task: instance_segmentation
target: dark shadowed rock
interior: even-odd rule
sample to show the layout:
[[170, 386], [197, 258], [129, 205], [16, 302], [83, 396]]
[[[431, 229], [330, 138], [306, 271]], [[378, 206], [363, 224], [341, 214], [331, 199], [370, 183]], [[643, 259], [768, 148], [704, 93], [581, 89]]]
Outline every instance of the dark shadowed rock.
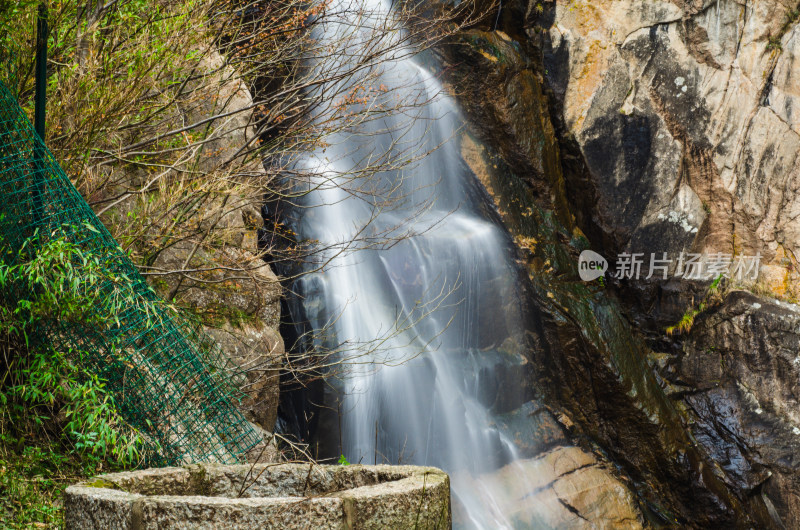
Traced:
[[725, 472], [728, 483], [744, 497], [761, 496], [774, 508], [776, 523], [792, 529], [800, 526], [800, 306], [768, 299], [742, 291], [735, 291], [727, 295], [721, 305], [698, 318], [685, 342], [683, 352], [672, 368], [670, 379], [686, 391], [680, 392], [682, 401], [697, 414], [698, 420], [692, 426], [692, 432], [699, 443], [708, 449]]

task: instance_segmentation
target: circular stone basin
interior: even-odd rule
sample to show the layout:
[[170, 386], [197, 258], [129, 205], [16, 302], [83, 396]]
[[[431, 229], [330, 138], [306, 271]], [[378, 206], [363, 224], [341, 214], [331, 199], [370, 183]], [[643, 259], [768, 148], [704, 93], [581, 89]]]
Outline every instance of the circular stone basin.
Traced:
[[223, 465], [204, 464], [180, 467], [162, 468], [102, 475], [67, 488], [65, 494], [65, 528], [78, 530], [101, 529], [139, 530], [150, 529], [356, 529], [448, 529], [451, 525], [449, 479], [443, 471], [431, 467], [291, 464]]

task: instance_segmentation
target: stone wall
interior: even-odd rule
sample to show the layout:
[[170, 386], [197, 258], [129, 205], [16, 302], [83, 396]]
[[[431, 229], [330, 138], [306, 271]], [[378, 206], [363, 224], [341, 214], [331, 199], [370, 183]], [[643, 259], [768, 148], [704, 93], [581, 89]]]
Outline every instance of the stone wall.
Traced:
[[90, 530], [203, 529], [362, 529], [415, 528], [429, 530], [451, 528], [449, 477], [439, 469], [410, 466], [324, 466], [309, 464], [256, 464], [235, 466], [198, 465], [181, 468], [166, 468], [102, 475], [66, 489], [65, 497], [65, 528], [71, 530]]

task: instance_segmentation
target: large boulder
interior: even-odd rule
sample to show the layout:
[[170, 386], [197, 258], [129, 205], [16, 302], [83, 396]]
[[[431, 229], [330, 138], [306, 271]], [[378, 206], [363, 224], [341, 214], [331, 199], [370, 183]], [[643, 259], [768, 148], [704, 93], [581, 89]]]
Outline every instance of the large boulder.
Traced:
[[[492, 490], [503, 493], [496, 497], [500, 505], [496, 507], [514, 528], [607, 529], [634, 529], [643, 528], [644, 519], [634, 497], [626, 486], [616, 477], [613, 469], [602, 464], [594, 455], [574, 446], [561, 446], [532, 459], [526, 459], [511, 464], [482, 479]], [[454, 510], [454, 518], [457, 522], [458, 513]]]
[[175, 245], [160, 253], [154, 264], [159, 270], [180, 271], [190, 268], [196, 272], [171, 274], [151, 279], [152, 283], [159, 293], [199, 316], [207, 333], [214, 339], [228, 358], [245, 374], [247, 382], [240, 408], [248, 419], [268, 431], [272, 430], [276, 420], [279, 396], [279, 371], [285, 355], [283, 341], [279, 333], [281, 287], [279, 281], [269, 266], [251, 252], [235, 248], [224, 248], [213, 251], [193, 249], [191, 244], [184, 243]]
[[260, 211], [263, 192], [269, 178], [260, 160], [248, 160], [245, 154], [256, 139], [253, 96], [239, 74], [212, 48], [193, 50], [200, 58], [185, 88], [185, 97], [167, 111], [160, 126], [166, 131], [193, 123], [202, 123], [182, 136], [187, 142], [201, 138], [191, 153], [194, 157], [154, 173], [149, 165], [119, 164], [108, 168], [107, 183], [96, 192], [97, 212], [116, 238], [126, 244], [151, 285], [159, 295], [199, 318], [206, 332], [216, 341], [233, 366], [245, 372], [247, 384], [241, 389], [245, 395], [240, 407], [250, 421], [267, 431], [273, 430], [277, 414], [279, 386], [279, 370], [283, 363], [284, 347], [279, 331], [281, 287], [278, 278], [260, 257], [256, 232], [263, 224]]

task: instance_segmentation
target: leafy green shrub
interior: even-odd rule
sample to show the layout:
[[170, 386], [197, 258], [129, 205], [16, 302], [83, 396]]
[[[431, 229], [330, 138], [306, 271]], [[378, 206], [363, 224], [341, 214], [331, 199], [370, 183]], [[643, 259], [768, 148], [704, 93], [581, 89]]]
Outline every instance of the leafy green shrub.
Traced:
[[[36, 329], [40, 326], [66, 321], [84, 325], [96, 325], [116, 319], [114, 311], [98, 312], [98, 308], [109, 304], [108, 300], [101, 300], [100, 284], [108, 281], [119, 282], [120, 278], [111, 278], [98, 257], [88, 256], [73, 244], [62, 239], [54, 239], [37, 244], [38, 236], [33, 236], [23, 247], [15, 264], [0, 263], [0, 292], [5, 300], [16, 299], [16, 303], [0, 305], [0, 333], [6, 337], [6, 362], [0, 390], [0, 402], [5, 419], [24, 427], [41, 426], [60, 415], [62, 420], [57, 423], [65, 440], [91, 460], [105, 460], [117, 466], [128, 466], [140, 461], [143, 439], [120, 418], [111, 395], [105, 392], [104, 382], [91, 372], [80, 351], [59, 352], [37, 340]], [[36, 293], [26, 297], [11, 296], [11, 293]]]
[[768, 41], [767, 50], [782, 50], [782, 41], [781, 36], [773, 36], [775, 37], [770, 37]]
[[80, 353], [63, 354], [44, 347], [40, 347], [31, 351], [8, 372], [8, 382], [0, 393], [0, 403], [6, 421], [16, 429], [21, 437], [35, 436], [35, 429], [43, 428], [51, 434], [59, 437], [66, 447], [79, 453], [91, 467], [104, 463], [116, 467], [127, 467], [137, 464], [142, 457], [141, 450], [145, 444], [141, 435], [131, 428], [120, 418], [112, 396], [106, 392], [104, 382], [82, 366]]
[[[119, 414], [113, 398], [106, 390], [104, 382], [91, 370], [81, 351], [57, 351], [38, 339], [37, 328], [59, 320], [87, 323], [93, 320], [114, 318], [110, 312], [96, 317], [100, 282], [114, 281], [104, 274], [101, 260], [84, 255], [76, 246], [61, 239], [55, 239], [38, 244], [26, 244], [12, 265], [0, 262], [0, 435], [0, 521], [53, 522], [58, 513], [52, 502], [67, 483], [106, 468], [117, 469], [134, 467], [142, 461], [145, 442], [143, 435], [126, 424]], [[19, 297], [20, 292], [36, 293], [26, 297]]]

